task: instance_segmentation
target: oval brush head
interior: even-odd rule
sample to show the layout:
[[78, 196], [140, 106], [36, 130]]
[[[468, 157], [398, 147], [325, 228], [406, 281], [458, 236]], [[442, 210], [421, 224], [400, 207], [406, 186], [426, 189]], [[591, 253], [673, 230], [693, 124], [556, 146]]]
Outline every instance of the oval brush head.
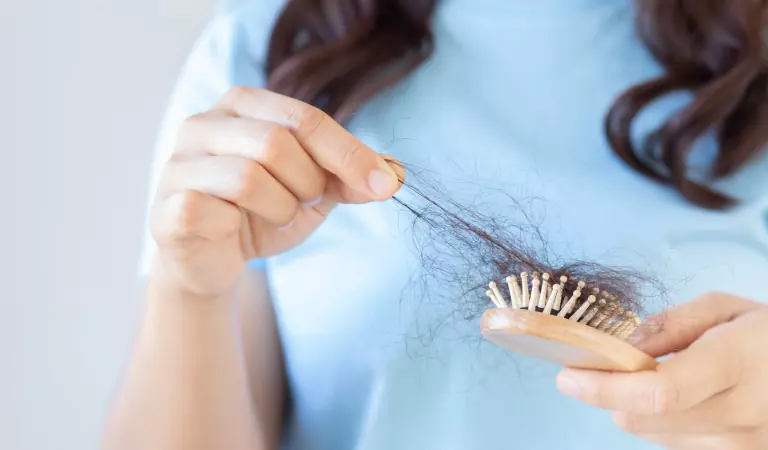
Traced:
[[531, 278], [524, 272], [520, 276], [521, 284], [514, 275], [506, 278], [510, 301], [505, 299], [496, 283], [491, 281], [487, 295], [495, 306], [484, 313], [481, 322], [481, 331], [486, 339], [506, 349], [556, 363], [566, 367], [610, 371], [630, 372], [654, 369], [658, 364], [656, 360], [624, 341], [637, 327], [641, 321], [633, 312], [623, 310], [615, 297], [595, 289], [585, 300], [583, 294], [586, 284], [580, 281], [570, 293], [566, 287], [569, 280], [566, 276], [560, 277], [560, 284], [550, 285], [550, 274], [533, 273]]

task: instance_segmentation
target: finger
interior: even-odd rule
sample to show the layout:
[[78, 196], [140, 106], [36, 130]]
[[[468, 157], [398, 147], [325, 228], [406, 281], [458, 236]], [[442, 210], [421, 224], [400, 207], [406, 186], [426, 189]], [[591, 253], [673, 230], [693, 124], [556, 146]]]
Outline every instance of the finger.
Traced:
[[684, 410], [700, 403], [736, 385], [739, 381], [743, 365], [740, 354], [738, 328], [732, 324], [726, 324], [717, 329], [713, 329], [708, 338], [697, 342], [668, 360], [661, 363], [656, 370], [633, 373], [612, 373], [570, 369], [563, 370], [558, 377], [558, 385], [563, 393], [600, 408], [642, 414], [657, 414]]
[[672, 409], [677, 406], [678, 394], [677, 386], [669, 384], [669, 380], [660, 376], [656, 371], [647, 371], [630, 374], [601, 372], [572, 369], [565, 369], [557, 376], [557, 386], [562, 393], [578, 400], [599, 408], [615, 411], [621, 411], [645, 414], [654, 414]]
[[238, 232], [240, 224], [240, 210], [233, 204], [223, 200], [206, 195], [198, 191], [187, 190], [173, 193], [161, 201], [154, 203], [150, 218], [150, 230], [153, 237], [159, 244], [173, 242], [190, 238], [200, 238], [215, 241], [221, 240]]
[[388, 200], [398, 189], [396, 174], [379, 155], [348, 132], [339, 124], [319, 109], [300, 101], [262, 89], [244, 87], [234, 89], [224, 96], [215, 109], [230, 111], [241, 117], [245, 117], [277, 123], [288, 128], [298, 140], [301, 145], [321, 167], [336, 175], [342, 182], [356, 191], [369, 196], [371, 200]]
[[160, 197], [177, 191], [194, 190], [229, 201], [277, 226], [287, 226], [294, 218], [299, 208], [299, 202], [291, 193], [258, 163], [246, 158], [222, 156], [207, 156], [191, 159], [173, 160], [167, 164], [161, 179], [158, 190]]
[[666, 355], [686, 348], [708, 330], [720, 324], [728, 322], [745, 313], [760, 308], [760, 304], [740, 298], [725, 294], [711, 293], [675, 307], [650, 319], [645, 326], [638, 328], [637, 335], [633, 336], [632, 342], [636, 347], [654, 357]]
[[[344, 183], [333, 174], [329, 174], [327, 182], [326, 192], [323, 197], [330, 202], [325, 202], [326, 205], [334, 205], [337, 203], [358, 204], [370, 202], [370, 197], [367, 195], [354, 190]], [[382, 155], [386, 162], [395, 172], [399, 181], [398, 186], [398, 190], [401, 188], [405, 179], [405, 171], [398, 160], [388, 155]]]
[[259, 163], [302, 202], [316, 201], [324, 191], [326, 178], [324, 170], [318, 166], [304, 150], [294, 136], [285, 128], [277, 124], [260, 120], [240, 118], [213, 112], [191, 117], [183, 124], [177, 143], [177, 152], [184, 154], [210, 154], [222, 156], [235, 156], [251, 159]]
[[741, 433], [737, 433], [715, 434], [716, 433], [708, 434], [704, 433], [700, 434], [668, 433], [670, 434], [644, 434], [638, 435], [644, 440], [652, 443], [663, 449], [688, 450], [739, 450], [756, 448], [753, 443], [751, 446], [746, 444], [751, 441]]
[[748, 417], [744, 412], [744, 399], [737, 398], [730, 390], [718, 395], [707, 401], [690, 409], [662, 414], [650, 415], [621, 412], [613, 412], [614, 422], [623, 430], [633, 434], [667, 434], [671, 433], [682, 434], [720, 434], [745, 429], [749, 427], [759, 425], [755, 417]]

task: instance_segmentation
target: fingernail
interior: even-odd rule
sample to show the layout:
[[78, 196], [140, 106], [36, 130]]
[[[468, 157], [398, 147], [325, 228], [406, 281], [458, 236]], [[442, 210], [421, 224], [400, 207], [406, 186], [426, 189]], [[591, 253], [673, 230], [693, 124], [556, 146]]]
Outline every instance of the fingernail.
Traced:
[[309, 208], [315, 206], [321, 202], [323, 198], [322, 194], [321, 196], [320, 196], [314, 200], [307, 202], [304, 203], [303, 206]]
[[572, 397], [579, 397], [581, 390], [580, 384], [577, 379], [570, 375], [566, 373], [561, 373], [557, 378], [557, 386], [560, 391], [565, 395]]
[[399, 184], [403, 184], [405, 180], [406, 176], [405, 169], [403, 165], [398, 160], [393, 157], [389, 155], [381, 155], [383, 160], [384, 160], [389, 168], [393, 171], [394, 175], [397, 179]]
[[382, 198], [390, 196], [396, 187], [397, 179], [391, 168], [389, 168], [383, 160], [379, 163], [387, 168], [375, 169], [370, 172], [368, 178], [368, 184], [373, 193]]

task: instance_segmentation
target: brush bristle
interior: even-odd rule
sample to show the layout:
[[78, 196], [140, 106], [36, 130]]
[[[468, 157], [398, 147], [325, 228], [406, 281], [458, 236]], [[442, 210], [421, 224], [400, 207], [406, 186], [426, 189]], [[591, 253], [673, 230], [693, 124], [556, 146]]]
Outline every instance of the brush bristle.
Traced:
[[[487, 294], [496, 308], [512, 308], [530, 310], [538, 313], [557, 316], [569, 320], [597, 329], [617, 338], [624, 340], [639, 326], [640, 320], [634, 312], [623, 309], [620, 300], [615, 296], [596, 287], [588, 287], [584, 281], [577, 282], [565, 276], [554, 278], [548, 273], [540, 274], [536, 272], [529, 274], [523, 271], [519, 278], [513, 275], [506, 277], [509, 296], [509, 301], [504, 296], [495, 281], [491, 282]], [[560, 281], [550, 283], [552, 279]]]

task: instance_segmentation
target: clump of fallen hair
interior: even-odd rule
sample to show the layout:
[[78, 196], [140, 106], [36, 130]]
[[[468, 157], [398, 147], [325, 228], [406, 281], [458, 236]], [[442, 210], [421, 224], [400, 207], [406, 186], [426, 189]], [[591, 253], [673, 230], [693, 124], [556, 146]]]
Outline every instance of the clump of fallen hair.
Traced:
[[447, 191], [423, 171], [400, 163], [408, 170], [408, 180], [402, 180], [403, 188], [393, 200], [413, 216], [412, 222], [414, 245], [424, 270], [420, 274], [419, 285], [425, 297], [441, 302], [450, 301], [457, 306], [453, 312], [466, 319], [478, 318], [490, 305], [487, 294], [489, 282], [506, 283], [507, 277], [522, 274], [548, 274], [553, 284], [561, 284], [563, 295], [586, 289], [583, 296], [572, 307], [571, 312], [575, 312], [593, 294], [616, 311], [630, 312], [641, 319], [648, 311], [652, 300], [663, 297], [664, 291], [662, 284], [651, 276], [630, 267], [611, 267], [594, 262], [565, 259], [554, 254], [538, 223], [527, 210], [529, 205], [506, 194], [510, 211], [523, 220], [513, 220], [499, 211], [482, 211], [481, 207], [464, 205], [442, 194]]

